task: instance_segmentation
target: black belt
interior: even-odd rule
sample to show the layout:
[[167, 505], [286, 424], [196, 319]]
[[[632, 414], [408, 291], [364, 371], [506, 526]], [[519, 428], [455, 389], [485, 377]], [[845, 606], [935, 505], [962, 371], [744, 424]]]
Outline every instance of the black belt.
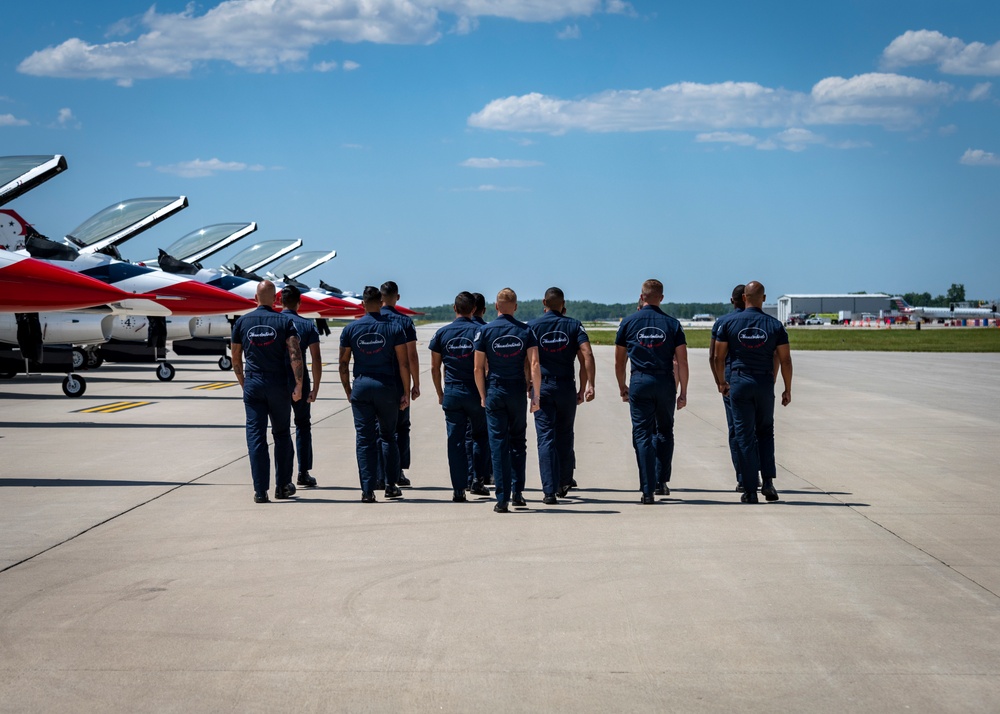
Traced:
[[490, 376], [488, 381], [494, 383], [513, 385], [517, 385], [518, 384], [523, 385], [527, 384], [524, 378], [506, 378], [494, 377]]
[[557, 382], [575, 382], [575, 375], [568, 376], [542, 375], [542, 381], [544, 382], [548, 381]]

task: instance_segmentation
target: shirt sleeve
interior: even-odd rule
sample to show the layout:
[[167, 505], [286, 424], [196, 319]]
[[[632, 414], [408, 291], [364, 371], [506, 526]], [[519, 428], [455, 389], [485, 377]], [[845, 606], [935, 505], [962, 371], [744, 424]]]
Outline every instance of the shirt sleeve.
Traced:
[[417, 337], [414, 323], [412, 319], [407, 316], [403, 322], [403, 327], [405, 335], [405, 342], [408, 343], [417, 341]]
[[350, 326], [343, 328], [340, 337], [340, 348], [351, 348], [350, 338], [351, 332]]
[[475, 348], [476, 351], [485, 353], [487, 352], [485, 344], [486, 340], [484, 339], [486, 335], [485, 328], [478, 331], [474, 340]]
[[626, 330], [626, 323], [624, 319], [620, 324], [616, 335], [615, 344], [617, 346], [627, 347]]
[[589, 343], [589, 336], [582, 324], [579, 324], [577, 334], [577, 345], [579, 346], [585, 343]]
[[775, 346], [779, 346], [789, 344], [789, 340], [787, 332], [784, 326], [779, 323], [778, 328], [776, 332], [776, 337]]
[[242, 344], [242, 319], [237, 319], [232, 328], [231, 341], [232, 344]]
[[678, 322], [677, 334], [675, 342], [675, 346], [686, 345], [686, 337], [682, 327]]
[[428, 346], [431, 352], [440, 353], [442, 352], [441, 344], [441, 340], [440, 336], [441, 330], [438, 330], [431, 339]]
[[538, 346], [538, 340], [536, 335], [534, 331], [530, 327], [527, 329], [527, 333], [525, 341], [527, 348], [536, 347]]

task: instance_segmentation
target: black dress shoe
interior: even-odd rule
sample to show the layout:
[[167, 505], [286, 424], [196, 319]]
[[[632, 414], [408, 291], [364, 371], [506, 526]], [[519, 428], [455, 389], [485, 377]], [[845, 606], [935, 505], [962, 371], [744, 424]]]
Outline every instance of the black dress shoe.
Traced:
[[388, 485], [385, 490], [385, 498], [402, 498], [402, 493], [398, 486], [392, 485]]
[[254, 503], [269, 503], [270, 500], [266, 491], [254, 492]]
[[506, 502], [498, 502], [494, 507], [494, 512], [499, 513], [508, 513], [509, 511], [508, 506]]
[[518, 492], [514, 492], [512, 499], [512, 504], [517, 507], [526, 507], [526, 502], [523, 497], [522, 493]]
[[463, 492], [455, 492], [453, 496], [453, 502], [467, 502], [467, 498]]
[[290, 499], [296, 492], [295, 486], [290, 483], [284, 486], [276, 487], [275, 494], [275, 499]]
[[313, 488], [317, 486], [317, 480], [306, 471], [298, 474], [296, 482], [297, 486]]
[[669, 487], [665, 482], [662, 486], [665, 495], [669, 496], [671, 492]]
[[489, 496], [490, 492], [488, 488], [481, 482], [474, 482], [469, 490], [471, 494], [482, 496]]
[[494, 478], [492, 474], [490, 474], [484, 478], [484, 484], [489, 485], [494, 485]]
[[735, 491], [738, 492], [743, 492], [744, 490], [742, 484], [738, 484], [735, 488]]
[[411, 481], [402, 472], [397, 478], [396, 485], [400, 487], [411, 487]]
[[655, 504], [655, 500], [654, 496], [650, 495], [650, 496], [643, 495], [640, 502], [643, 505], [648, 505]]
[[362, 503], [376, 503], [375, 493], [370, 491], [368, 492], [363, 492], [361, 499]]
[[756, 491], [751, 492], [744, 492], [741, 498], [741, 503], [747, 503], [754, 504], [759, 503], [759, 500]]
[[664, 496], [666, 493], [664, 487], [660, 486], [655, 489], [654, 490], [654, 495]]
[[380, 479], [376, 481], [375, 487], [377, 490], [381, 490], [386, 488], [386, 484], [384, 480]]
[[554, 495], [546, 495], [543, 499], [543, 503], [547, 505], [556, 505], [559, 503], [557, 499]]
[[566, 498], [571, 488], [568, 484], [560, 488], [557, 492], [558, 497]]
[[570, 486], [572, 488], [578, 488], [578, 485], [575, 479], [571, 479]]
[[761, 488], [760, 493], [762, 495], [765, 497], [766, 501], [771, 502], [779, 500], [779, 495], [773, 486], [766, 486]]

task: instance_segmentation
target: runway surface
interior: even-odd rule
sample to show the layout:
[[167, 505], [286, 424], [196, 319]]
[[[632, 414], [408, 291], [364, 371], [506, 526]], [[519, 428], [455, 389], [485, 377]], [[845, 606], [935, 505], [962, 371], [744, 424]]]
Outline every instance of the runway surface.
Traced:
[[726, 441], [724, 413], [702, 350], [693, 350], [689, 407], [677, 415], [672, 495], [641, 507], [627, 408], [617, 397], [611, 347], [597, 347], [598, 399], [578, 410], [578, 490], [558, 506], [543, 506], [530, 417], [527, 509], [494, 515], [490, 498], [452, 504], [446, 461], [444, 421], [429, 376], [428, 329], [420, 329], [423, 396], [413, 404], [413, 487], [397, 502], [360, 503], [352, 416], [336, 372], [337, 335], [322, 342], [327, 365], [314, 416], [317, 490], [301, 490], [293, 501], [254, 505], [245, 448], [240, 388], [211, 358], [178, 358], [173, 382], [157, 382], [150, 365], [105, 367], [86, 374], [89, 390], [80, 400], [63, 398], [56, 375], [0, 382], [0, 697], [3, 712], [266, 711], [752, 711], [989, 711], [1000, 707], [1000, 473], [995, 452], [1000, 434], [1000, 355], [796, 352], [793, 403], [777, 413], [778, 504], [740, 505]]

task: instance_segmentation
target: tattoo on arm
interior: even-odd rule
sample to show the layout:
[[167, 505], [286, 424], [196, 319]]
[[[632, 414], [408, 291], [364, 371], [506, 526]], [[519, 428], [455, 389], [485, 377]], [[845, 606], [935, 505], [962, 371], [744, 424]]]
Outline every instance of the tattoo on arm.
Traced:
[[302, 383], [304, 376], [304, 364], [298, 338], [294, 336], [288, 338], [286, 343], [288, 348], [292, 369], [296, 382]]

